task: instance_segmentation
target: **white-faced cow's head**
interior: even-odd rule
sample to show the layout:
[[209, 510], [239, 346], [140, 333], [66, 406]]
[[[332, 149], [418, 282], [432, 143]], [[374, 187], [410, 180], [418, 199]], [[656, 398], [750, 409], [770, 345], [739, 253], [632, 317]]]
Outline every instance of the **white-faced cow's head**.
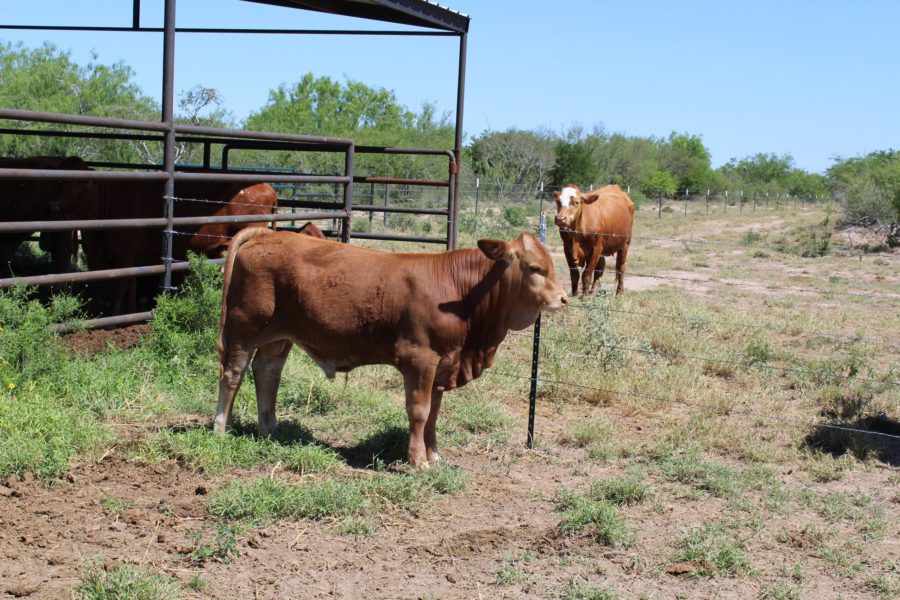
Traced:
[[568, 303], [568, 297], [557, 279], [552, 258], [538, 238], [529, 233], [522, 233], [517, 239], [510, 241], [482, 239], [478, 241], [478, 246], [487, 257], [507, 264], [508, 283], [511, 289], [516, 290], [509, 309], [507, 325], [512, 329], [524, 329], [532, 324], [541, 310], [552, 312], [560, 309]]
[[582, 192], [577, 184], [569, 184], [560, 191], [553, 192], [556, 197], [557, 213], [554, 220], [557, 226], [561, 229], [571, 229], [574, 225], [575, 214], [582, 199]]

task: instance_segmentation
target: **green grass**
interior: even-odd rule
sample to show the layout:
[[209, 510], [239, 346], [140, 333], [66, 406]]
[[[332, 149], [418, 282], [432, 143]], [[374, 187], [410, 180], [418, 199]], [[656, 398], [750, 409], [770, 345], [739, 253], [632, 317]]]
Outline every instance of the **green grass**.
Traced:
[[0, 478], [9, 475], [20, 476], [27, 471], [45, 480], [52, 480], [69, 469], [75, 455], [97, 452], [112, 440], [112, 435], [92, 414], [72, 406], [61, 405], [60, 400], [36, 390], [18, 389], [0, 393]]
[[676, 547], [678, 551], [675, 560], [683, 562], [690, 562], [696, 564], [698, 568], [694, 573], [695, 576], [735, 576], [751, 571], [743, 542], [733, 539], [726, 528], [713, 524], [708, 524], [703, 526], [690, 529], [677, 540]]
[[619, 506], [631, 505], [641, 503], [649, 496], [649, 486], [633, 476], [595, 481], [591, 486], [589, 493], [590, 498], [599, 501], [606, 501]]
[[79, 600], [177, 600], [180, 596], [180, 588], [177, 581], [168, 576], [149, 573], [135, 567], [123, 565], [107, 570], [95, 562], [86, 568], [80, 585], [75, 588], [74, 597]]
[[567, 535], [579, 533], [587, 529], [598, 543], [615, 548], [631, 548], [635, 542], [634, 535], [627, 527], [616, 505], [606, 500], [595, 500], [586, 496], [575, 493], [569, 490], [562, 489], [557, 494], [555, 500], [556, 507], [562, 514], [559, 526], [560, 533]]
[[292, 484], [273, 478], [263, 478], [250, 482], [236, 480], [229, 482], [212, 495], [208, 503], [209, 513], [216, 518], [226, 520], [241, 520], [256, 524], [267, 523], [284, 518], [295, 518], [315, 520], [332, 519], [358, 519], [383, 510], [397, 510], [415, 515], [439, 495], [459, 493], [465, 486], [465, 477], [460, 471], [448, 466], [439, 466], [426, 472], [400, 473], [376, 472], [367, 477], [339, 480], [311, 481], [299, 484]]
[[528, 576], [520, 566], [530, 564], [534, 559], [534, 552], [531, 550], [526, 550], [521, 556], [507, 556], [503, 558], [500, 566], [497, 572], [495, 582], [499, 586], [508, 586], [528, 580]]
[[172, 458], [191, 468], [210, 473], [219, 473], [231, 468], [250, 468], [258, 465], [279, 463], [283, 468], [303, 474], [308, 473], [325, 472], [335, 469], [342, 461], [332, 449], [310, 444], [283, 444], [275, 440], [257, 438], [250, 435], [218, 435], [205, 428], [195, 428], [182, 431], [163, 430], [152, 436], [134, 453], [133, 457], [152, 462]]
[[592, 586], [588, 584], [576, 576], [570, 580], [560, 596], [561, 600], [615, 600], [619, 597], [615, 590], [607, 588], [600, 588]]

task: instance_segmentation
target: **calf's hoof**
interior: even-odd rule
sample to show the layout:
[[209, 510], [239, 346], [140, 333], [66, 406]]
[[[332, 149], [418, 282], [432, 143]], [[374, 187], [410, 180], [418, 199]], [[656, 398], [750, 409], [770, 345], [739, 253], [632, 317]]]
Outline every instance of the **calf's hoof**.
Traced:
[[410, 467], [415, 470], [422, 471], [426, 471], [430, 469], [430, 465], [428, 460], [424, 457], [414, 458], [411, 457], [409, 461]]

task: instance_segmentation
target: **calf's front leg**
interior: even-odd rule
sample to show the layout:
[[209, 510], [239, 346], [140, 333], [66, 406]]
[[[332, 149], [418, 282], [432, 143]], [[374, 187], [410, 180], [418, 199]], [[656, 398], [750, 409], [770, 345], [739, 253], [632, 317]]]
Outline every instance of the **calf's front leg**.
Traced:
[[443, 391], [431, 391], [431, 400], [430, 411], [424, 429], [424, 438], [426, 449], [426, 458], [429, 463], [434, 463], [442, 459], [437, 449], [436, 424], [442, 401]]
[[427, 470], [429, 466], [426, 448], [425, 435], [426, 424], [429, 420], [432, 403], [432, 388], [437, 363], [426, 364], [422, 361], [405, 366], [402, 370], [406, 395], [406, 407], [409, 423], [409, 435], [408, 458], [409, 464], [416, 469]]

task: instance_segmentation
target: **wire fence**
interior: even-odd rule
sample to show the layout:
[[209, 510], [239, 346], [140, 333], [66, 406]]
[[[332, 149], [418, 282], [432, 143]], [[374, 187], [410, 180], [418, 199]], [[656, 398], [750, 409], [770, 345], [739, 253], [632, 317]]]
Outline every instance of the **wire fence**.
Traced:
[[[541, 370], [542, 349], [559, 345], [566, 347], [563, 353], [567, 360], [598, 362], [601, 353], [614, 351], [631, 353], [678, 362], [684, 360], [701, 362], [705, 365], [721, 365], [737, 369], [761, 369], [777, 373], [803, 375], [827, 383], [845, 386], [859, 382], [880, 388], [895, 397], [900, 385], [893, 362], [886, 372], [869, 372], [867, 377], [857, 372], [837, 372], [845, 367], [829, 366], [811, 368], [789, 364], [780, 364], [768, 359], [688, 353], [682, 351], [627, 345], [600, 337], [572, 339], [543, 333], [540, 316], [532, 331], [533, 343], [532, 370], [530, 375], [515, 374], [497, 370], [487, 372], [493, 375], [529, 382], [531, 387], [527, 441], [530, 448], [534, 438], [535, 405], [540, 386], [560, 386], [600, 394], [609, 394], [646, 400], [663, 404], [677, 404], [723, 416], [733, 416], [788, 424], [810, 430], [825, 430], [860, 436], [871, 436], [890, 443], [900, 443], [900, 424], [887, 416], [883, 416], [892, 432], [839, 423], [795, 418], [730, 407], [724, 412], [719, 404], [694, 402], [674, 396], [669, 397], [570, 381], [546, 376]], [[640, 318], [661, 319], [691, 328], [699, 324], [745, 328], [796, 335], [800, 334], [827, 339], [839, 344], [879, 344], [878, 351], [887, 355], [897, 355], [899, 342], [896, 338], [806, 330], [796, 327], [783, 327], [765, 323], [746, 323], [719, 319], [697, 318], [679, 314], [616, 308], [608, 304], [602, 307], [571, 304], [566, 310], [592, 310], [601, 315], [611, 312]], [[841, 297], [860, 302], [886, 301], [892, 303], [900, 300], [900, 296], [888, 293], [861, 293], [803, 288], [765, 283], [735, 281], [630, 272], [629, 276], [652, 277], [696, 285], [712, 284], [731, 285], [813, 295], [821, 297]], [[548, 324], [571, 330], [572, 322], [556, 313], [547, 317]], [[643, 238], [689, 244], [695, 240], [653, 237]], [[563, 281], [569, 269], [557, 269], [557, 274]], [[542, 226], [537, 231], [542, 240], [546, 240], [546, 229]], [[833, 360], [833, 354], [816, 356]], [[594, 354], [585, 352], [585, 347], [594, 349]], [[527, 338], [527, 333], [513, 334]], [[696, 240], [703, 245], [708, 240]], [[753, 245], [739, 244], [743, 248]]]
[[[484, 374], [530, 382], [532, 410], [529, 421], [529, 443], [533, 440], [533, 409], [539, 387], [565, 387], [600, 394], [610, 394], [664, 404], [681, 405], [724, 417], [736, 417], [775, 422], [810, 429], [823, 429], [856, 435], [873, 436], [891, 443], [900, 442], [900, 435], [852, 425], [790, 417], [731, 407], [724, 409], [717, 403], [694, 402], [678, 395], [667, 396], [555, 378], [541, 371], [541, 360], [556, 346], [564, 346], [567, 359], [586, 362], [597, 359], [597, 352], [617, 352], [675, 361], [692, 361], [708, 365], [720, 365], [735, 369], [757, 370], [802, 376], [827, 384], [850, 385], [857, 382], [895, 393], [900, 384], [894, 365], [882, 371], [846, 372], [846, 365], [828, 364], [812, 367], [799, 364], [792, 358], [749, 358], [745, 356], [663, 350], [641, 342], [629, 344], [588, 335], [575, 339], [552, 333], [541, 333], [540, 320], [530, 335], [533, 341], [533, 368], [531, 374], [517, 374], [495, 369], [488, 370]], [[876, 347], [879, 353], [893, 356], [900, 353], [900, 341], [896, 337], [856, 334], [768, 323], [698, 317], [679, 313], [628, 307], [610, 302], [598, 308], [595, 303], [571, 303], [565, 311], [546, 317], [548, 326], [563, 331], [571, 330], [576, 319], [566, 316], [566, 311], [592, 311], [606, 320], [611, 313], [630, 318], [662, 321], [684, 330], [695, 331], [698, 326], [730, 328], [737, 331], [749, 330], [781, 334], [798, 339], [816, 338], [827, 341], [842, 352], [837, 357], [852, 354], [849, 350], [860, 344]], [[864, 292], [784, 285], [777, 281], [743, 281], [629, 270], [624, 276], [649, 278], [691, 286], [722, 286], [800, 295], [818, 300], [835, 298], [861, 303], [886, 303], [892, 305], [900, 300], [900, 295], [875, 290]], [[648, 235], [631, 237], [632, 242], [660, 242], [688, 246], [696, 245], [709, 249], [736, 248], [746, 250], [773, 249], [767, 245], [719, 241], [702, 238], [684, 238]], [[500, 230], [517, 233], [524, 229], [508, 223], [484, 222], [482, 228], [489, 231]], [[232, 237], [222, 233], [207, 234], [175, 228], [171, 233], [180, 236], [200, 236], [220, 239]], [[178, 201], [228, 203], [195, 198], [174, 198]], [[569, 268], [557, 268], [557, 276], [564, 282]], [[835, 360], [835, 353], [814, 355], [817, 359]], [[529, 228], [546, 240], [545, 227]], [[826, 279], [813, 279], [824, 286], [833, 286], [834, 282]], [[511, 332], [511, 337], [526, 338], [528, 332]], [[244, 203], [244, 207], [260, 208], [254, 203]], [[585, 345], [593, 348], [594, 352], [584, 352]]]

